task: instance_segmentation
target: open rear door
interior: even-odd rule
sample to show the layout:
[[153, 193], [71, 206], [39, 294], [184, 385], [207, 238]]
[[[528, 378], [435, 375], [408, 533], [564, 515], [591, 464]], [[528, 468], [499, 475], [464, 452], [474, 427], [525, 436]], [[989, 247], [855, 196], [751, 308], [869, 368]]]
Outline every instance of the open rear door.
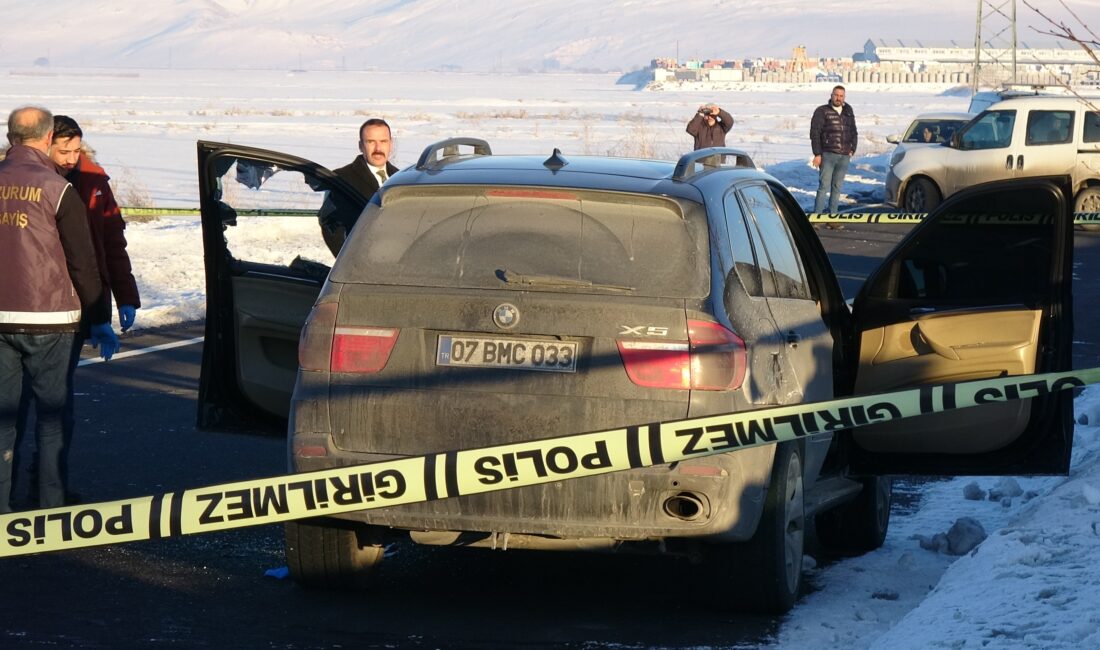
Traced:
[[300, 332], [328, 274], [333, 258], [323, 239], [317, 216], [324, 210], [362, 210], [367, 200], [328, 170], [301, 158], [249, 147], [208, 142], [198, 142], [198, 169], [207, 288], [206, 335], [200, 381], [198, 423], [200, 427], [257, 429], [270, 425], [283, 431], [298, 366], [297, 349]]
[[[1067, 179], [1028, 179], [979, 186], [953, 197], [909, 234], [864, 285], [852, 308], [858, 349], [857, 395], [909, 387], [1070, 369], [1072, 337], [1071, 269], [1073, 238], [1071, 193]], [[986, 405], [857, 429], [852, 433], [851, 464], [854, 471], [869, 474], [1013, 474], [1064, 473], [1068, 470], [1073, 428], [1070, 391], [1049, 396]]]

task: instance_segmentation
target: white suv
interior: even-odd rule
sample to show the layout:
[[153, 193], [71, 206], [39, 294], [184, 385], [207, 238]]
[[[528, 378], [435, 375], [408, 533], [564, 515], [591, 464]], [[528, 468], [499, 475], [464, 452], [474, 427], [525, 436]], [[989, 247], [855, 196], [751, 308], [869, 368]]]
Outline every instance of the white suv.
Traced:
[[886, 181], [885, 202], [909, 212], [929, 212], [945, 198], [965, 188], [981, 183], [1015, 178], [1059, 175], [1071, 177], [1076, 212], [1100, 212], [1100, 99], [1046, 96], [1036, 96], [1002, 101], [992, 105], [942, 145], [910, 149], [893, 160]]

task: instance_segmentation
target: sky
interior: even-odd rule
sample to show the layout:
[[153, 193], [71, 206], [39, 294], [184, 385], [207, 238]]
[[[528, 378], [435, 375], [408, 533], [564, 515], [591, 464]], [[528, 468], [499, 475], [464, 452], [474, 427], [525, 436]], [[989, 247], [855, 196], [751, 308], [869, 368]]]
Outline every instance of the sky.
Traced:
[[[792, 44], [806, 44], [812, 53], [848, 55], [870, 37], [973, 39], [974, 4], [949, 2], [698, 0], [593, 3], [532, 0], [524, 4], [389, 0], [351, 9], [344, 3], [320, 0], [305, 5], [287, 0], [153, 0], [139, 13], [127, 1], [1, 1], [0, 19], [11, 28], [0, 42], [0, 113], [32, 101], [79, 120], [124, 204], [195, 207], [195, 140], [233, 142], [286, 151], [335, 168], [355, 156], [355, 128], [369, 116], [384, 116], [394, 127], [399, 167], [409, 165], [426, 144], [460, 134], [487, 138], [503, 154], [562, 149], [565, 155], [604, 154], [674, 158], [691, 146], [683, 127], [699, 104], [713, 101], [732, 111], [736, 122], [728, 143], [746, 151], [809, 208], [816, 182], [806, 135], [811, 112], [828, 97], [828, 85], [714, 87], [687, 84], [652, 93], [614, 84], [617, 74], [480, 74], [471, 71], [545, 69], [552, 58], [559, 66], [628, 70], [656, 56], [731, 56], [762, 54], [785, 56]], [[900, 484], [899, 494], [919, 493], [919, 508], [896, 507], [885, 546], [868, 555], [822, 565], [807, 561], [807, 578], [815, 588], [783, 621], [773, 648], [1100, 648], [1100, 573], [1094, 566], [1100, 551], [1100, 391], [1091, 388], [1076, 400], [1078, 423], [1070, 477], [959, 478], [920, 486]], [[201, 319], [205, 308], [201, 238], [194, 218], [164, 218], [128, 226], [127, 238], [143, 301], [136, 326], [139, 330]], [[965, 110], [968, 91], [946, 86], [900, 87], [853, 83], [847, 89], [860, 129], [859, 149], [843, 188], [846, 204], [879, 202], [891, 146], [884, 140], [922, 111]], [[237, 237], [240, 255], [284, 265], [298, 255], [331, 262], [311, 219], [286, 219], [268, 223], [265, 238]], [[988, 537], [973, 551], [958, 557], [921, 546], [966, 516], [977, 521]], [[1069, 3], [1084, 18], [1100, 24], [1100, 0]], [[463, 69], [461, 74], [398, 71], [438, 70], [446, 65]], [[49, 67], [32, 65], [38, 56], [50, 59]]]
[[[977, 0], [686, 0], [551, 0], [455, 2], [448, 0], [384, 0], [350, 3], [340, 0], [147, 0], [137, 12], [131, 0], [3, 0], [0, 4], [0, 23], [9, 26], [0, 42], [0, 64], [25, 65], [44, 59], [54, 66], [108, 67], [215, 68], [230, 64], [238, 68], [397, 70], [460, 69], [468, 71], [571, 70], [626, 71], [642, 67], [655, 57], [702, 58], [789, 57], [794, 46], [805, 46], [810, 57], [847, 57], [862, 49], [869, 38], [973, 45]], [[1021, 2], [1017, 7], [1017, 31], [1022, 42], [1050, 39], [1036, 32], [1047, 23]], [[1074, 0], [1067, 5], [1094, 26], [1100, 22], [1100, 0]], [[1056, 0], [1036, 0], [1031, 4], [1053, 15], [1069, 18]], [[989, 2], [1003, 10], [1005, 2]]]

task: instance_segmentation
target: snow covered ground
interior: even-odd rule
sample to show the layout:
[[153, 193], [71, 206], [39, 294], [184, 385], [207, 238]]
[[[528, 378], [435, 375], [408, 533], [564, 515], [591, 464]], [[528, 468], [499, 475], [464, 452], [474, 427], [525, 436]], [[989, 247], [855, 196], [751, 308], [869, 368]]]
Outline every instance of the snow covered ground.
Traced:
[[[135, 12], [127, 0], [50, 0], [4, 0], [0, 5], [0, 22], [20, 26], [7, 32], [0, 46], [0, 64], [29, 63], [43, 57], [53, 65], [112, 66], [167, 68], [210, 67], [229, 60], [236, 68], [378, 69], [494, 71], [541, 70], [630, 70], [644, 66], [653, 58], [680, 55], [684, 58], [790, 56], [792, 46], [803, 45], [811, 57], [852, 56], [871, 38], [921, 39], [924, 43], [973, 42], [974, 6], [949, 0], [818, 0], [810, 4], [801, 0], [617, 0], [599, 3], [585, 0], [528, 0], [522, 4], [497, 0], [458, 3], [451, 0], [390, 0], [350, 3], [345, 0], [155, 0], [142, 4], [146, 11]], [[1020, 25], [1044, 25], [1037, 15], [1020, 7]], [[1100, 0], [1075, 0], [1070, 5], [1085, 16]]]
[[[995, 477], [959, 478], [936, 483], [925, 489], [915, 511], [893, 516], [886, 544], [876, 552], [808, 572], [810, 581], [821, 589], [798, 603], [781, 629], [775, 647], [795, 649], [872, 648], [887, 650], [942, 648], [1100, 648], [1100, 573], [1095, 564], [1100, 545], [1100, 388], [1092, 387], [1075, 400], [1076, 427], [1070, 477]], [[936, 533], [945, 533], [963, 517], [977, 522], [988, 537], [962, 557], [924, 548]]]
[[[399, 166], [409, 165], [427, 143], [462, 134], [486, 138], [498, 153], [545, 152], [560, 146], [566, 155], [609, 154], [674, 158], [691, 146], [683, 127], [699, 104], [713, 100], [732, 112], [737, 123], [728, 139], [792, 189], [805, 208], [811, 205], [818, 174], [809, 166], [808, 125], [813, 108], [826, 100], [830, 85], [751, 87], [654, 93], [633, 91], [608, 75], [514, 75], [193, 71], [55, 71], [50, 77], [11, 69], [0, 91], [0, 111], [33, 102], [78, 119], [101, 162], [113, 176], [122, 203], [197, 207], [194, 142], [203, 139], [249, 144], [300, 155], [330, 167], [346, 164], [355, 155], [356, 129], [367, 116], [384, 116], [394, 125]], [[897, 509], [885, 547], [871, 554], [806, 570], [816, 591], [803, 599], [783, 623], [774, 644], [778, 648], [1073, 648], [1100, 647], [1100, 574], [1094, 563], [1100, 547], [1100, 389], [1090, 389], [1077, 399], [1078, 424], [1070, 478], [960, 478], [923, 485], [916, 509]], [[202, 319], [205, 307], [201, 241], [196, 218], [164, 218], [128, 226], [127, 237], [143, 300], [136, 327], [140, 329]], [[968, 94], [946, 87], [848, 86], [860, 129], [859, 151], [843, 188], [850, 204], [879, 202], [890, 147], [884, 137], [903, 129], [918, 111], [965, 110]], [[285, 218], [272, 225], [265, 240], [234, 243], [251, 258], [287, 263], [297, 254], [328, 261], [313, 218]], [[989, 537], [971, 551], [959, 557], [937, 550], [936, 534], [945, 533], [962, 517], [976, 521]]]

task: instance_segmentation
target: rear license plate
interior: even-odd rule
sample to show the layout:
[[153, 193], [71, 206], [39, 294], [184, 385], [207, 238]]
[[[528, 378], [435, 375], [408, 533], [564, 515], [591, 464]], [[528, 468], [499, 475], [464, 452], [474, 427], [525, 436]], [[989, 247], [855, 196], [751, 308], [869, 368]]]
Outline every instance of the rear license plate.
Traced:
[[577, 342], [571, 342], [509, 338], [505, 339], [464, 337], [439, 335], [436, 364], [440, 366], [471, 366], [559, 372], [576, 372]]

